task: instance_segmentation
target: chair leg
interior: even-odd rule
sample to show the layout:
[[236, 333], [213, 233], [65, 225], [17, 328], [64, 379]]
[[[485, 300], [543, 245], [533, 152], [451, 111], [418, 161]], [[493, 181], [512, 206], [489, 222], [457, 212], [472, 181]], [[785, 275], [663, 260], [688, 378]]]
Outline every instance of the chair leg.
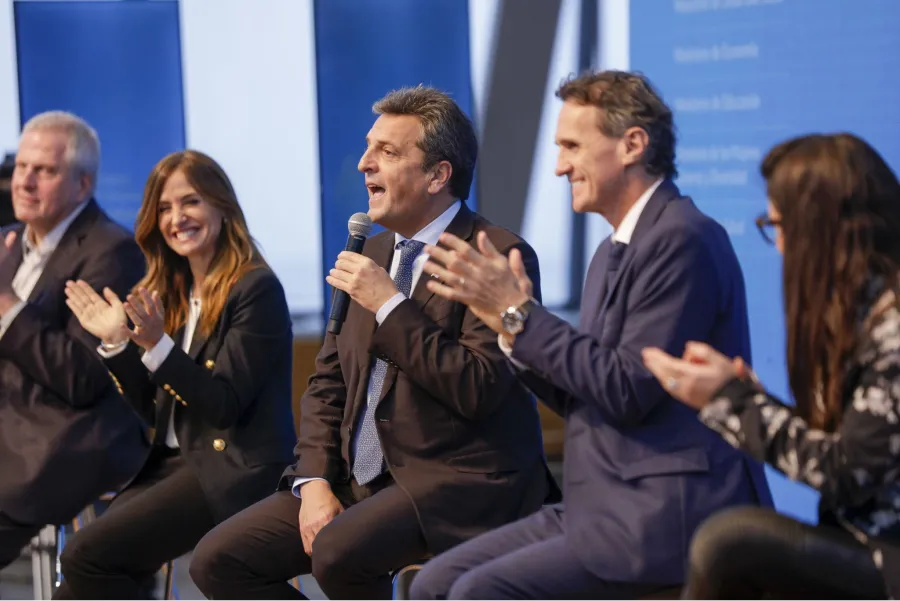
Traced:
[[33, 587], [35, 599], [50, 599], [53, 592], [53, 570], [54, 564], [51, 557], [51, 550], [55, 553], [57, 546], [57, 530], [55, 526], [49, 524], [41, 530], [38, 535], [33, 538], [31, 543]]
[[53, 576], [53, 572], [55, 565], [55, 554], [57, 547], [57, 530], [55, 526], [46, 526], [42, 532], [42, 543], [41, 564], [44, 599], [51, 599], [54, 590], [53, 585], [54, 580]]
[[164, 565], [165, 583], [164, 599], [169, 600], [178, 599], [176, 590], [175, 589], [174, 581], [175, 561], [171, 560]]
[[32, 538], [30, 546], [31, 550], [32, 575], [33, 595], [35, 600], [42, 600], [45, 598], [43, 592], [43, 584], [41, 579], [40, 558], [40, 546], [41, 542], [40, 533]]
[[[54, 591], [60, 587], [63, 579], [61, 569], [61, 554], [66, 543], [67, 537], [65, 525], [60, 525], [57, 529], [57, 535], [55, 549], [55, 574]], [[77, 517], [72, 523], [77, 523]]]

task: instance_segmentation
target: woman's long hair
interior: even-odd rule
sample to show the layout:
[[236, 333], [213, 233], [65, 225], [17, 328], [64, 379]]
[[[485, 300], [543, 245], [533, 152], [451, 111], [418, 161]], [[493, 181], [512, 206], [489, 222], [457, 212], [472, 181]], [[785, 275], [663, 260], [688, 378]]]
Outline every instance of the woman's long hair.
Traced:
[[774, 147], [763, 160], [761, 170], [767, 184], [769, 200], [780, 213], [784, 247], [783, 287], [787, 329], [787, 357], [790, 386], [796, 402], [796, 412], [814, 427], [832, 431], [839, 425], [845, 400], [847, 363], [858, 341], [860, 311], [867, 309], [867, 289], [874, 277], [881, 276], [889, 286], [894, 286], [900, 269], [900, 185], [896, 176], [877, 152], [864, 141], [852, 135], [843, 133], [834, 135], [809, 135], [789, 140]]
[[165, 331], [172, 335], [187, 322], [193, 277], [187, 258], [178, 255], [166, 244], [159, 227], [159, 202], [166, 180], [177, 171], [181, 171], [188, 182], [204, 200], [220, 211], [224, 218], [214, 254], [204, 281], [201, 300], [203, 308], [197, 330], [206, 337], [213, 331], [233, 285], [248, 271], [266, 264], [249, 232], [245, 218], [231, 183], [224, 171], [212, 158], [198, 151], [186, 150], [170, 154], [156, 164], [146, 182], [142, 204], [135, 223], [135, 239], [143, 252], [147, 263], [147, 273], [135, 288], [142, 287], [159, 292], [165, 311]]

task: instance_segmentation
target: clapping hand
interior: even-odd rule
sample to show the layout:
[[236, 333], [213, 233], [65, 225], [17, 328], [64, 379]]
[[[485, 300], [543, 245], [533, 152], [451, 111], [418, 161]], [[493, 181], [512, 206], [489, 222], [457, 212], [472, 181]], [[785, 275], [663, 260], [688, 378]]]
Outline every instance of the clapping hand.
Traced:
[[521, 252], [517, 249], [512, 249], [508, 257], [500, 253], [491, 242], [486, 233], [482, 231], [477, 234], [477, 249], [472, 247], [469, 243], [451, 234], [444, 233], [439, 241], [446, 246], [425, 246], [425, 252], [431, 257], [424, 267], [425, 272], [440, 279], [428, 281], [426, 285], [428, 290], [446, 299], [463, 303], [469, 307], [476, 316], [497, 333], [508, 336], [502, 325], [501, 315], [508, 307], [521, 305], [531, 297], [534, 286], [527, 274]]
[[705, 343], [688, 342], [682, 358], [674, 357], [657, 348], [645, 348], [642, 352], [643, 361], [648, 370], [657, 378], [669, 394], [692, 408], [699, 410], [704, 408], [712, 399], [714, 394], [730, 380], [736, 377], [746, 377], [755, 378], [741, 358], [730, 359]]
[[[103, 296], [99, 295], [88, 283], [80, 280], [66, 282], [66, 303], [73, 312], [84, 329], [101, 340], [105, 346], [113, 346], [131, 340], [148, 351], [157, 344], [164, 334], [164, 311], [158, 292], [151, 293], [144, 288], [140, 288], [136, 294], [129, 294], [125, 303], [108, 287], [103, 289]], [[128, 318], [135, 325], [133, 330], [128, 328]]]

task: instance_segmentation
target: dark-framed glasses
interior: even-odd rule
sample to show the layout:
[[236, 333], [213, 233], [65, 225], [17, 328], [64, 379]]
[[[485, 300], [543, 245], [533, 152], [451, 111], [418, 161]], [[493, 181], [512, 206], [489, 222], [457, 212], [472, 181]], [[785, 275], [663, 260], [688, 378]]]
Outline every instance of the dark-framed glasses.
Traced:
[[776, 228], [781, 226], [781, 219], [771, 219], [767, 213], [763, 213], [755, 219], [755, 223], [761, 235], [766, 242], [771, 245], [775, 245], [776, 235]]

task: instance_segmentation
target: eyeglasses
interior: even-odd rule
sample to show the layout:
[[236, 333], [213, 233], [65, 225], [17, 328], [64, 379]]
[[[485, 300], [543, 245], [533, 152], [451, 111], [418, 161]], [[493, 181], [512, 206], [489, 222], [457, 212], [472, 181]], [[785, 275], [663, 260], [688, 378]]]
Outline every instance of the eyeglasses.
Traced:
[[781, 219], [772, 219], [765, 212], [755, 219], [755, 223], [763, 239], [769, 244], [774, 245], [775, 243], [775, 228], [781, 226]]

